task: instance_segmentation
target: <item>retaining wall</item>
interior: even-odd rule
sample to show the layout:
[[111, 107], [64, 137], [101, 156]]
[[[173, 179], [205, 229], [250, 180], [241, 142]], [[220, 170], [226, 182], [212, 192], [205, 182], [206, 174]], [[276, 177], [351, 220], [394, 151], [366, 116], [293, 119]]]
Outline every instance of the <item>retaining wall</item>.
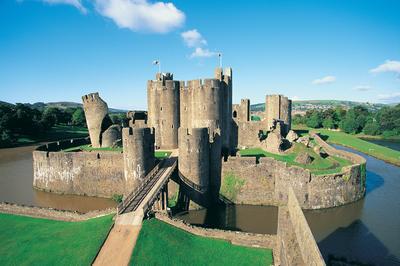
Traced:
[[277, 252], [273, 254], [277, 261], [279, 259], [279, 265], [325, 265], [324, 261], [314, 238], [294, 193], [293, 189], [289, 186], [288, 191], [288, 197], [287, 206], [279, 207], [278, 222], [277, 247]]
[[266, 157], [259, 158], [258, 163], [255, 157], [229, 157], [227, 161], [222, 163], [222, 187], [226, 185], [226, 179], [229, 174], [232, 174], [240, 180], [244, 184], [238, 187], [234, 198], [228, 198], [233, 202], [239, 204], [270, 205], [284, 205], [287, 201], [287, 186], [292, 186], [302, 209], [317, 209], [333, 207], [342, 205], [359, 200], [365, 195], [365, 159], [358, 155], [337, 150], [319, 138], [315, 140], [331, 155], [335, 155], [347, 159], [354, 164], [343, 168], [339, 173], [334, 174], [318, 175], [312, 174], [309, 170], [295, 166], [289, 166], [284, 162], [278, 161], [272, 158]]
[[52, 143], [38, 147], [33, 153], [33, 186], [39, 189], [51, 192], [92, 196], [105, 197], [111, 197], [115, 194], [125, 194], [126, 188], [124, 174], [124, 169], [123, 154], [119, 152], [108, 152], [104, 151], [94, 152], [64, 152], [59, 150], [86, 144], [85, 140], [71, 140]]

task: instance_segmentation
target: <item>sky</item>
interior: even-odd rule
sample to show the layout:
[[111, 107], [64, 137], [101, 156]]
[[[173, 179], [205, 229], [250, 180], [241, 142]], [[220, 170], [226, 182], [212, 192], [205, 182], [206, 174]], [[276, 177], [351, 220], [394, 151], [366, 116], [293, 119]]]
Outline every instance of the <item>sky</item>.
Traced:
[[400, 102], [400, 1], [375, 0], [317, 1], [240, 1], [193, 1], [183, 0], [167, 2], [135, 0], [0, 0], [0, 100], [13, 103], [66, 101], [81, 102], [81, 95], [98, 91], [109, 107], [125, 109], [143, 109], [147, 108], [146, 89], [147, 80], [154, 78], [159, 66], [151, 64], [155, 60], [160, 60], [162, 72], [173, 72], [175, 80], [188, 80], [213, 77], [214, 70], [219, 64], [218, 52], [222, 54], [223, 67], [233, 67], [233, 100], [238, 103], [241, 98], [249, 98], [253, 104], [264, 102], [267, 94], [283, 94], [294, 100], [331, 99], [387, 103]]

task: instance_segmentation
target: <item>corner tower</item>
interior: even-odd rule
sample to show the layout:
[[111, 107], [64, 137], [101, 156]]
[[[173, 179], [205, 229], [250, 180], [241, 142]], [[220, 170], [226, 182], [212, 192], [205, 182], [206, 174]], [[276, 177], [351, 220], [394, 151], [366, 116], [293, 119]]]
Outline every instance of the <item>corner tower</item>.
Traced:
[[130, 192], [133, 187], [138, 185], [142, 180], [155, 165], [154, 144], [154, 133], [152, 129], [148, 128], [136, 128], [126, 127], [128, 128], [123, 128], [123, 132], [122, 136], [123, 140], [123, 147], [124, 169], [125, 180], [127, 184], [127, 188]]
[[179, 81], [174, 81], [172, 73], [157, 73], [155, 80], [149, 80], [147, 84], [148, 106], [148, 121], [149, 127], [153, 127], [155, 130], [155, 144], [157, 148], [168, 149], [173, 149], [178, 148], [178, 129], [180, 125], [180, 95], [179, 91], [180, 85]]

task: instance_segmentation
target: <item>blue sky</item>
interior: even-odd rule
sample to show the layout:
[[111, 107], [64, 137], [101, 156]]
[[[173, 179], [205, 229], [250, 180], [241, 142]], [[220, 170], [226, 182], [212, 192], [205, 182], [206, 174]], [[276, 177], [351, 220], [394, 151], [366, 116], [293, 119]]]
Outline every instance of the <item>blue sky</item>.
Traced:
[[400, 1], [350, 1], [187, 1], [162, 2], [143, 0], [0, 0], [0, 100], [9, 102], [66, 101], [79, 102], [83, 94], [96, 91], [107, 101], [110, 107], [132, 109], [146, 109], [146, 81], [153, 78], [158, 68], [151, 64], [153, 60], [160, 59], [163, 71], [174, 72], [175, 79], [182, 80], [213, 77], [214, 68], [218, 65], [217, 51], [223, 53], [223, 66], [232, 66], [234, 77], [234, 103], [243, 98], [250, 98], [252, 103], [264, 102], [265, 94], [280, 93], [295, 99], [334, 99], [379, 102], [400, 102]]

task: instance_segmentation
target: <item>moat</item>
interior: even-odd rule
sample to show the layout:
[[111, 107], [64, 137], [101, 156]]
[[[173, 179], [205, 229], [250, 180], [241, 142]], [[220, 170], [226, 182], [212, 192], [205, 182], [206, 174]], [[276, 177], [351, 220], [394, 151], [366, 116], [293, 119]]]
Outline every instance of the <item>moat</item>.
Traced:
[[[330, 253], [336, 256], [344, 256], [350, 259], [382, 265], [400, 263], [400, 206], [397, 192], [400, 188], [398, 181], [400, 177], [400, 168], [353, 150], [345, 149], [363, 155], [367, 160], [367, 194], [365, 198], [357, 202], [340, 207], [316, 211], [306, 211], [306, 217], [323, 255], [327, 257]], [[67, 195], [61, 195], [39, 191], [32, 188], [32, 152], [34, 146], [0, 150], [0, 201], [12, 202], [22, 204], [73, 210], [84, 212], [89, 210], [102, 209], [115, 206], [114, 202], [108, 199]], [[240, 205], [231, 207], [229, 210], [210, 214], [206, 210], [194, 211], [180, 217], [194, 224], [225, 229], [246, 231], [260, 233], [276, 233], [276, 227], [277, 207]]]

